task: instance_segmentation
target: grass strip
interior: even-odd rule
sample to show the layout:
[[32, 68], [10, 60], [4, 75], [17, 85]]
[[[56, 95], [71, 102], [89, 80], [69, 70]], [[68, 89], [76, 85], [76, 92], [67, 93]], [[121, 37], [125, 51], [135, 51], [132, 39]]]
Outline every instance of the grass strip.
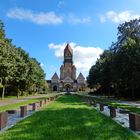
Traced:
[[45, 96], [37, 98], [33, 98], [25, 101], [17, 102], [19, 103], [14, 103], [2, 106], [0, 106], [0, 112], [8, 110], [16, 109], [20, 107], [21, 106], [22, 106], [36, 102], [40, 102], [38, 101], [51, 97], [55, 96], [55, 95], [59, 93], [55, 93], [53, 94], [49, 94]]

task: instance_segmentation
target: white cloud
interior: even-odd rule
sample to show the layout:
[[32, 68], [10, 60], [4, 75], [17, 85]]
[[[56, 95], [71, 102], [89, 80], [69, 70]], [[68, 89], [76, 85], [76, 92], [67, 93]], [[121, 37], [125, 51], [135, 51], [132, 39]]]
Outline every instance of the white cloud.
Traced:
[[55, 14], [57, 13], [53, 12], [44, 12], [36, 13], [30, 10], [23, 9], [17, 8], [13, 9], [12, 9], [7, 12], [7, 16], [10, 18], [22, 20], [25, 20], [30, 21], [34, 23], [42, 25], [43, 24], [61, 24], [63, 22], [63, 18], [60, 16]]
[[[71, 24], [88, 24], [92, 21], [90, 17], [89, 16], [83, 17], [79, 17], [73, 14], [64, 15], [63, 13], [63, 16], [58, 15], [54, 12], [53, 11], [51, 12], [38, 12], [38, 13], [31, 10], [20, 8], [14, 8], [16, 9], [12, 9], [8, 11], [6, 15], [8, 15], [6, 16], [13, 19], [24, 20], [29, 21], [40, 25], [47, 24], [47, 25], [51, 24], [52, 25], [61, 24], [65, 21]], [[65, 2], [63, 1], [59, 1], [58, 6], [61, 7], [65, 5]]]
[[[74, 63], [76, 67], [78, 72], [80, 72], [80, 71], [85, 74], [86, 73], [87, 75], [87, 73], [91, 67], [96, 61], [99, 56], [103, 51], [101, 48], [91, 47], [86, 47], [80, 46], [75, 43], [71, 42], [70, 45], [72, 47], [74, 56]], [[56, 44], [52, 43], [48, 45], [50, 49], [53, 49], [56, 57], [63, 60], [63, 52], [66, 45], [66, 43], [58, 44]]]
[[92, 21], [90, 17], [77, 17], [76, 15], [72, 14], [71, 13], [68, 17], [68, 22], [72, 24], [88, 24], [92, 22], [90, 21]]
[[100, 21], [103, 22], [107, 22], [105, 21], [109, 20], [115, 23], [120, 23], [134, 19], [139, 18], [140, 16], [140, 15], [136, 14], [134, 14], [130, 11], [125, 11], [117, 13], [117, 12], [112, 11], [108, 11], [108, 13], [107, 11], [105, 15], [101, 15], [100, 17]]

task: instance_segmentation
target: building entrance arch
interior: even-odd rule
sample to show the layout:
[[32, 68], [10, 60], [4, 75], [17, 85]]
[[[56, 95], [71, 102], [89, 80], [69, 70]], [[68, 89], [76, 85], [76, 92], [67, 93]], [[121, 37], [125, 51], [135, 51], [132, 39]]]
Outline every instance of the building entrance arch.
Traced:
[[66, 92], [70, 92], [72, 89], [72, 88], [71, 84], [66, 84], [65, 86], [65, 90]]
[[54, 86], [53, 87], [53, 91], [57, 91], [58, 90], [56, 85]]

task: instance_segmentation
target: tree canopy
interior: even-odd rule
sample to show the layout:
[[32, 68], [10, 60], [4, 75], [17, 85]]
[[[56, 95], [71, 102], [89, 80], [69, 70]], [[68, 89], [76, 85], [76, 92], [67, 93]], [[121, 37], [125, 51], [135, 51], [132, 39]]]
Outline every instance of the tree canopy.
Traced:
[[118, 30], [118, 34], [117, 41], [113, 43], [109, 49], [104, 51], [100, 56], [95, 65], [92, 66], [90, 70], [88, 75], [87, 80], [89, 87], [95, 87], [97, 86], [101, 88], [96, 88], [96, 92], [99, 93], [105, 94], [109, 94], [121, 97], [132, 97], [132, 98], [136, 97], [140, 97], [138, 93], [140, 89], [140, 19], [136, 19], [119, 25]]
[[38, 61], [34, 58], [29, 57], [29, 54], [23, 50], [23, 49], [12, 44], [12, 40], [7, 38], [5, 33], [4, 26], [3, 22], [0, 19], [0, 86], [2, 94], [2, 98], [4, 98], [5, 91], [6, 89], [10, 91], [5, 94], [10, 94], [13, 92], [12, 91], [17, 94], [17, 97], [25, 92], [28, 93], [43, 92], [43, 89], [44, 91], [46, 85], [45, 78], [45, 74]]

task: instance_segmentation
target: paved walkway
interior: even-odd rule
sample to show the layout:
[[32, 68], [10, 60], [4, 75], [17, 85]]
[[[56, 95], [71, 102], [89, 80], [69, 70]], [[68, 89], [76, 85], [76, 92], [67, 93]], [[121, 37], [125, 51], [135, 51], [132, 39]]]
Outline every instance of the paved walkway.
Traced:
[[140, 108], [140, 101], [119, 101], [117, 102], [125, 105], [135, 106], [139, 108]]
[[22, 97], [24, 98], [20, 97], [19, 99], [15, 98], [11, 99], [0, 100], [0, 106], [8, 105], [11, 104], [21, 102], [26, 101], [30, 99], [43, 97], [48, 96], [51, 94], [47, 94], [45, 95], [38, 95], [32, 96]]
[[113, 98], [109, 99], [110, 98], [106, 98], [103, 96], [92, 96], [94, 97], [102, 99], [108, 99], [116, 102], [122, 104], [126, 105], [135, 106], [139, 108], [140, 108], [140, 101], [128, 101], [118, 100]]

